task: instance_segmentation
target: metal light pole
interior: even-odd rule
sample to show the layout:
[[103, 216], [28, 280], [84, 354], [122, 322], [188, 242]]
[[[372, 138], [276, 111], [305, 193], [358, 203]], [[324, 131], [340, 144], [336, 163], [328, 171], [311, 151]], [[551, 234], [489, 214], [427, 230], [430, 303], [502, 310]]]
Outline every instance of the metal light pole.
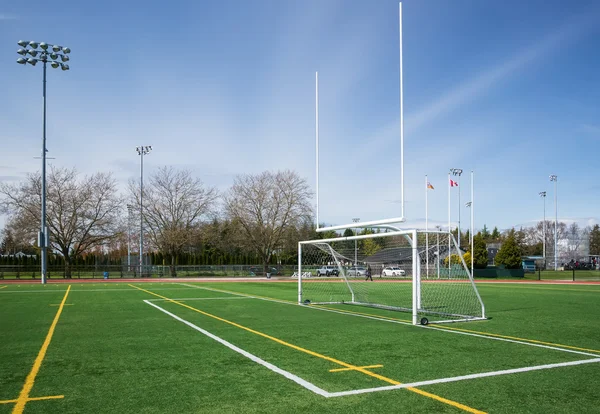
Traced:
[[449, 170], [454, 176], [458, 176], [457, 183], [458, 181], [458, 230], [457, 239], [458, 249], [460, 249], [461, 238], [460, 215], [461, 204], [460, 199], [460, 192], [461, 188], [460, 183], [460, 177], [463, 171], [462, 169], [453, 168]]
[[544, 213], [543, 218], [543, 249], [544, 265], [544, 269], [546, 269], [546, 200], [547, 192], [543, 191], [538, 194], [544, 199], [543, 204], [544, 208], [543, 209]]
[[127, 211], [128, 209], [127, 218], [127, 272], [131, 271], [131, 230], [130, 232], [131, 217], [130, 217], [133, 206], [129, 204], [127, 204]]
[[139, 274], [141, 278], [143, 274], [143, 159], [144, 155], [146, 155], [152, 150], [152, 146], [141, 146], [136, 148], [136, 152], [137, 151], [141, 158], [140, 169], [140, 223], [139, 262]]
[[557, 260], [558, 256], [557, 243], [557, 175], [550, 175], [550, 181], [555, 183], [554, 184], [554, 192], [555, 214], [555, 218], [554, 241], [554, 269], [556, 272], [557, 268]]
[[43, 119], [42, 152], [41, 156], [42, 162], [41, 205], [41, 221], [40, 230], [38, 234], [38, 244], [40, 248], [41, 270], [41, 283], [45, 285], [47, 278], [47, 251], [49, 236], [46, 224], [46, 116], [46, 67], [49, 62], [52, 68], [60, 67], [64, 71], [69, 70], [69, 66], [65, 62], [70, 60], [68, 55], [71, 51], [70, 48], [57, 45], [51, 45], [44, 42], [27, 41], [21, 40], [17, 43], [21, 48], [16, 51], [20, 56], [27, 56], [28, 54], [33, 57], [27, 58], [22, 57], [17, 59], [17, 63], [24, 65], [28, 63], [34, 66], [39, 62], [43, 62]]
[[[356, 268], [357, 264], [357, 241], [355, 238], [354, 259], [354, 265]], [[359, 222], [360, 220], [360, 218], [354, 218], [351, 220], [355, 223]], [[357, 235], [357, 232], [355, 228], [355, 235]]]

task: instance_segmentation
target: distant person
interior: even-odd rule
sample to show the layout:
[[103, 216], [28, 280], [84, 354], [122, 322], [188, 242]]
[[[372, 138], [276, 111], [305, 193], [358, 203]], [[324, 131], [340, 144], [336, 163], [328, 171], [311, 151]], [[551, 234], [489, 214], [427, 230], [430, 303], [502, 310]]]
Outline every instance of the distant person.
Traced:
[[366, 278], [365, 281], [369, 280], [373, 281], [372, 276], [372, 270], [370, 266], [371, 265], [368, 265], [365, 274], [366, 274]]

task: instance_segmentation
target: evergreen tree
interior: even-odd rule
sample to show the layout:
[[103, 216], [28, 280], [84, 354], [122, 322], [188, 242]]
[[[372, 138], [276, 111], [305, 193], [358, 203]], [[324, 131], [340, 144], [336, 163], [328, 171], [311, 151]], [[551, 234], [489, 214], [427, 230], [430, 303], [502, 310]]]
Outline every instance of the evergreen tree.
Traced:
[[473, 239], [474, 249], [474, 267], [477, 269], [483, 269], [487, 267], [488, 261], [488, 253], [485, 241], [482, 232], [475, 234]]
[[600, 255], [600, 225], [596, 224], [592, 229], [589, 234], [589, 253], [592, 255]]
[[484, 242], [488, 240], [489, 240], [490, 236], [489, 230], [488, 230], [486, 225], [484, 223], [484, 226], [480, 234], [481, 234], [482, 238]]
[[494, 228], [490, 236], [491, 239], [495, 240], [499, 240], [501, 237], [500, 233], [497, 227], [494, 227]]
[[354, 236], [354, 231], [352, 229], [348, 228], [344, 230], [343, 237], [350, 237]]
[[495, 261], [496, 263], [504, 266], [509, 269], [518, 269], [522, 267], [522, 251], [517, 243], [514, 229], [511, 229], [496, 256]]
[[371, 256], [378, 252], [381, 248], [381, 246], [374, 240], [376, 239], [367, 239], [363, 240], [363, 254], [366, 256]]

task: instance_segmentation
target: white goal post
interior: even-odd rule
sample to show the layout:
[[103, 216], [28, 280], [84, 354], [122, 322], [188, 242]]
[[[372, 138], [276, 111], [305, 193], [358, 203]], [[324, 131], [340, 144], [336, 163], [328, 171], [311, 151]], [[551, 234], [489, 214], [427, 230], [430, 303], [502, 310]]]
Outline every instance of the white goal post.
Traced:
[[412, 324], [420, 324], [469, 321], [486, 319], [484, 306], [470, 271], [452, 234], [447, 232], [414, 230], [380, 231], [375, 233], [346, 237], [301, 241], [298, 245], [298, 280], [298, 303], [307, 305], [352, 304], [412, 313]]

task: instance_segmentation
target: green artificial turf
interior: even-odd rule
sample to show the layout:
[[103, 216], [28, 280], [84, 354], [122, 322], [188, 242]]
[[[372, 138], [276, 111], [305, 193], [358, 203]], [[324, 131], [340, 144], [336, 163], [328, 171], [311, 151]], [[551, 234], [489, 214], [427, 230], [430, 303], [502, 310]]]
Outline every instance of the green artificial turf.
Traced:
[[[324, 309], [297, 305], [297, 283], [275, 282], [226, 282], [196, 283], [184, 281], [180, 283], [73, 283], [29, 397], [64, 395], [63, 399], [28, 401], [24, 412], [97, 413], [101, 412], [138, 413], [207, 412], [223, 413], [362, 412], [459, 413], [468, 407], [485, 412], [569, 413], [598, 412], [597, 391], [600, 387], [600, 363], [595, 363], [429, 385], [418, 387], [428, 395], [401, 389], [327, 398], [317, 394], [229, 348], [145, 302], [145, 300], [275, 366], [332, 393], [526, 367], [600, 358], [599, 285], [477, 284], [491, 320], [424, 327], [407, 324], [410, 314], [346, 305], [329, 305]], [[17, 399], [68, 288], [69, 284], [21, 285], [10, 284], [0, 290], [0, 400]], [[355, 371], [329, 372], [347, 366], [383, 365], [363, 372]], [[0, 414], [12, 412], [14, 403], [0, 404]], [[592, 355], [565, 352], [555, 348], [579, 350]], [[461, 404], [463, 408], [444, 402], [435, 396]], [[387, 319], [364, 318], [364, 314]]]

